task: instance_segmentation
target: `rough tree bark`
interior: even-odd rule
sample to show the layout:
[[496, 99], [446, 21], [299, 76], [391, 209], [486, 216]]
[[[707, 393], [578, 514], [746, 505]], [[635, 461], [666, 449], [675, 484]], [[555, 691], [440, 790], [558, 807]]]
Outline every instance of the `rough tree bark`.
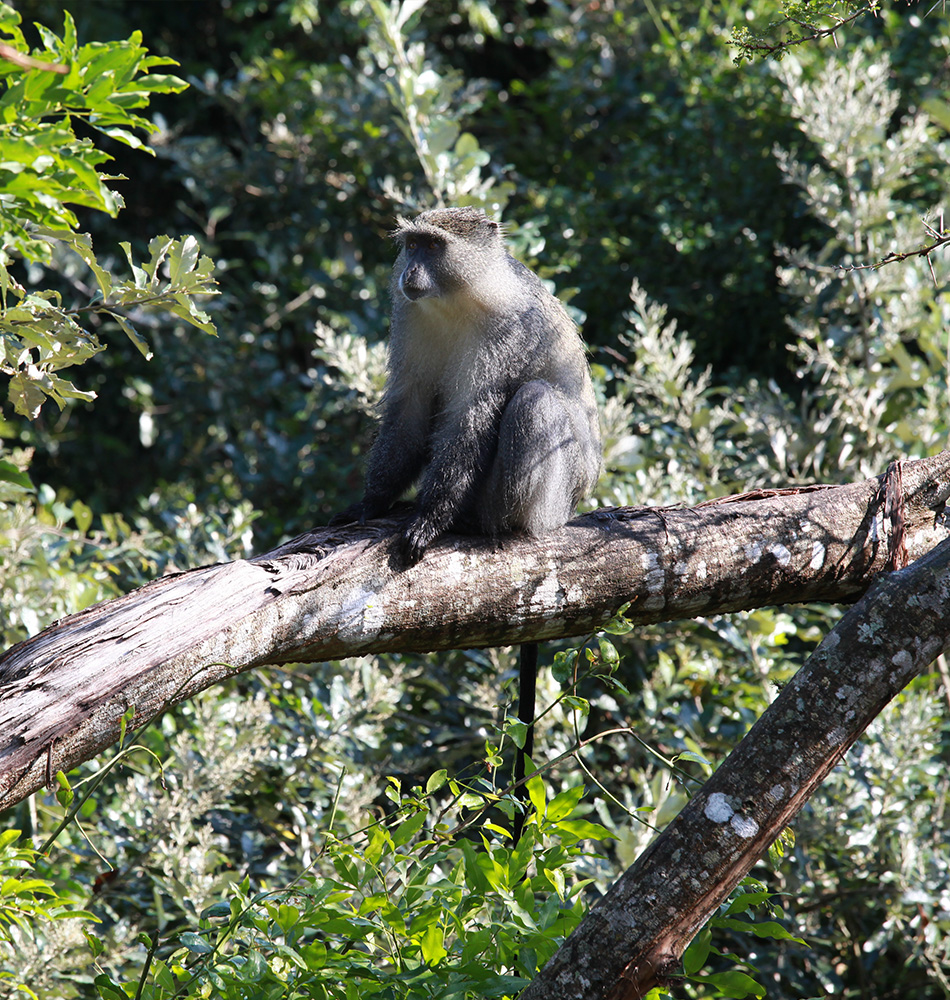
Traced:
[[731, 754], [681, 812], [594, 907], [518, 1000], [640, 1000], [659, 982], [677, 970], [683, 951], [703, 924], [754, 865], [888, 701], [950, 646], [950, 539], [905, 569], [883, 576], [833, 630]]
[[132, 593], [69, 617], [8, 651], [0, 661], [0, 810], [116, 742], [125, 719], [131, 729], [235, 672], [269, 664], [319, 661], [378, 651], [412, 651], [500, 645], [584, 634], [608, 619], [622, 603], [630, 602], [629, 619], [644, 623], [800, 601], [850, 601], [862, 594], [876, 575], [924, 554], [950, 535], [950, 451], [929, 459], [892, 465], [886, 475], [852, 485], [752, 493], [684, 509], [640, 508], [591, 513], [544, 539], [445, 539], [412, 570], [393, 572], [387, 539], [394, 522], [314, 531], [255, 559], [204, 568], [156, 581]]

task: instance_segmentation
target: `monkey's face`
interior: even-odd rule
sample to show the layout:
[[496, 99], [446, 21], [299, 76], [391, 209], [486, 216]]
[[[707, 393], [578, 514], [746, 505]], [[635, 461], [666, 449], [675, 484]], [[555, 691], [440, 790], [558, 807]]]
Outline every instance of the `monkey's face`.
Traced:
[[407, 231], [402, 236], [402, 249], [395, 266], [399, 291], [410, 301], [444, 295], [452, 286], [452, 270], [450, 266], [446, 239], [430, 233]]

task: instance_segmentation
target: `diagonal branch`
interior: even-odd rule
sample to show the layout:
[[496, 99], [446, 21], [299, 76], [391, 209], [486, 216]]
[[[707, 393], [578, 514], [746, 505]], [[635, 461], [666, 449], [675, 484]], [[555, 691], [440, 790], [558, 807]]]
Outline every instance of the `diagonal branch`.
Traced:
[[949, 539], [907, 568], [881, 577], [866, 596], [836, 626], [738, 746], [689, 803], [588, 914], [518, 1000], [639, 1000], [676, 970], [687, 944], [807, 801], [836, 763], [888, 702], [950, 646], [950, 543]]
[[202, 568], [154, 581], [143, 588], [60, 621], [0, 657], [0, 809], [13, 804], [46, 783], [58, 770], [68, 770], [116, 742], [126, 723], [131, 729], [234, 673], [270, 664], [322, 661], [381, 651], [422, 651], [503, 645], [586, 634], [629, 601], [628, 618], [639, 624], [802, 601], [852, 601], [861, 595], [878, 573], [920, 556], [950, 535], [950, 451], [927, 460], [893, 464], [887, 474], [857, 484], [759, 492], [685, 508], [627, 508], [589, 513], [543, 539], [445, 538], [413, 569], [395, 573], [388, 561], [392, 518], [359, 527], [317, 529], [258, 558]]

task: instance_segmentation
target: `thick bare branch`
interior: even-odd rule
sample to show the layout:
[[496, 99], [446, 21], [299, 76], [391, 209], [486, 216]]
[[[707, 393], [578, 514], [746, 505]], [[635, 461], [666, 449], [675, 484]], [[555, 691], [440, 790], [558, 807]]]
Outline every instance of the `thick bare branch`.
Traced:
[[675, 972], [686, 945], [811, 796], [823, 779], [888, 701], [950, 646], [950, 539], [907, 568], [881, 577], [868, 594], [844, 617], [702, 789], [596, 905], [522, 995], [520, 1000], [640, 1000], [663, 978]]
[[639, 508], [594, 512], [541, 540], [446, 538], [417, 567], [398, 573], [389, 564], [389, 538], [395, 522], [385, 519], [367, 526], [316, 530], [256, 559], [202, 568], [154, 582], [130, 594], [65, 619], [0, 657], [0, 809], [118, 741], [123, 715], [133, 728], [235, 672], [270, 664], [321, 661], [380, 651], [412, 651], [500, 645], [584, 634], [606, 621], [621, 604], [630, 602], [629, 618], [644, 623], [747, 609], [769, 604], [819, 600], [850, 601], [865, 591], [876, 574], [924, 554], [949, 535], [950, 451], [926, 460], [894, 464], [887, 475], [852, 485], [754, 493], [687, 508]]

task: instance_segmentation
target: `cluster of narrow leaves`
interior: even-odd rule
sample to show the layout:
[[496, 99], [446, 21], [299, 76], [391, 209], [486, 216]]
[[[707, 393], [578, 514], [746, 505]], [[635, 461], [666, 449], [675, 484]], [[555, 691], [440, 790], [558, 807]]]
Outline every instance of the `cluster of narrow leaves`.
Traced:
[[[22, 936], [33, 934], [37, 925], [45, 922], [72, 919], [99, 922], [94, 915], [81, 907], [81, 889], [75, 885], [58, 885], [36, 875], [35, 868], [38, 856], [36, 851], [19, 843], [20, 831], [9, 829], [0, 832], [0, 956], [5, 947], [16, 948]], [[0, 963], [0, 994], [7, 996], [6, 988], [11, 986], [27, 996], [36, 996], [25, 984], [16, 982], [15, 975]]]
[[103, 970], [94, 981], [100, 997], [118, 1000], [134, 993], [146, 1000], [201, 997], [300, 997], [348, 1000], [353, 997], [512, 997], [522, 989], [582, 917], [580, 891], [585, 882], [573, 873], [587, 839], [609, 837], [607, 830], [578, 816], [583, 785], [549, 796], [540, 776], [529, 783], [532, 817], [518, 843], [513, 845], [502, 814], [483, 811], [464, 836], [448, 828], [430, 806], [442, 786], [455, 793], [456, 810], [465, 793], [442, 771], [431, 777], [426, 788], [403, 793], [391, 778], [390, 798], [398, 805], [390, 822], [373, 823], [362, 835], [345, 840], [328, 835], [317, 863], [321, 876], [304, 875], [288, 888], [254, 891], [248, 879], [233, 888], [230, 898], [205, 909], [192, 927], [167, 941], [142, 937], [151, 957], [137, 983], [124, 982]]
[[65, 308], [61, 296], [52, 290], [29, 291], [13, 280], [4, 266], [0, 263], [0, 334], [3, 344], [0, 370], [10, 376], [8, 399], [17, 412], [34, 419], [47, 398], [53, 399], [61, 408], [69, 398], [92, 400], [96, 393], [78, 388], [59, 373], [62, 369], [84, 362], [104, 348], [98, 337], [82, 323], [83, 316], [93, 312], [111, 317], [147, 359], [151, 354], [147, 344], [134, 327], [136, 312], [158, 311], [175, 315], [211, 335], [216, 332], [208, 314], [199, 308], [192, 296], [214, 294], [213, 261], [200, 253], [197, 242], [192, 236], [174, 240], [165, 235], [156, 237], [149, 243], [150, 259], [138, 266], [134, 261], [130, 244], [121, 243], [133, 272], [132, 280], [117, 280], [98, 264], [88, 234], [36, 229], [38, 234], [58, 240], [81, 256], [95, 276], [99, 291], [91, 303], [72, 309]]
[[[173, 61], [148, 55], [137, 32], [125, 41], [79, 45], [73, 20], [66, 12], [62, 39], [38, 24], [43, 47], [30, 52], [20, 28], [20, 15], [8, 5], [0, 4], [0, 217], [0, 371], [9, 376], [8, 400], [18, 413], [34, 419], [48, 397], [62, 407], [69, 398], [92, 399], [96, 394], [79, 389], [60, 374], [63, 369], [81, 364], [103, 348], [84, 320], [90, 313], [108, 314], [147, 357], [149, 350], [134, 328], [134, 316], [145, 311], [172, 313], [208, 333], [215, 332], [208, 318], [191, 297], [213, 293], [212, 262], [199, 254], [196, 240], [158, 236], [149, 244], [150, 260], [136, 266], [130, 245], [122, 244], [133, 273], [132, 280], [118, 280], [97, 262], [90, 236], [78, 232], [77, 206], [115, 215], [124, 203], [108, 182], [120, 179], [99, 170], [111, 157], [75, 131], [77, 122], [129, 147], [147, 149], [135, 132], [152, 132], [157, 127], [133, 110], [147, 106], [151, 94], [181, 91], [187, 85], [175, 76], [148, 72]], [[90, 301], [70, 309], [56, 290], [30, 290], [15, 272], [17, 260], [51, 262], [57, 250], [78, 254], [93, 274], [97, 286]]]

